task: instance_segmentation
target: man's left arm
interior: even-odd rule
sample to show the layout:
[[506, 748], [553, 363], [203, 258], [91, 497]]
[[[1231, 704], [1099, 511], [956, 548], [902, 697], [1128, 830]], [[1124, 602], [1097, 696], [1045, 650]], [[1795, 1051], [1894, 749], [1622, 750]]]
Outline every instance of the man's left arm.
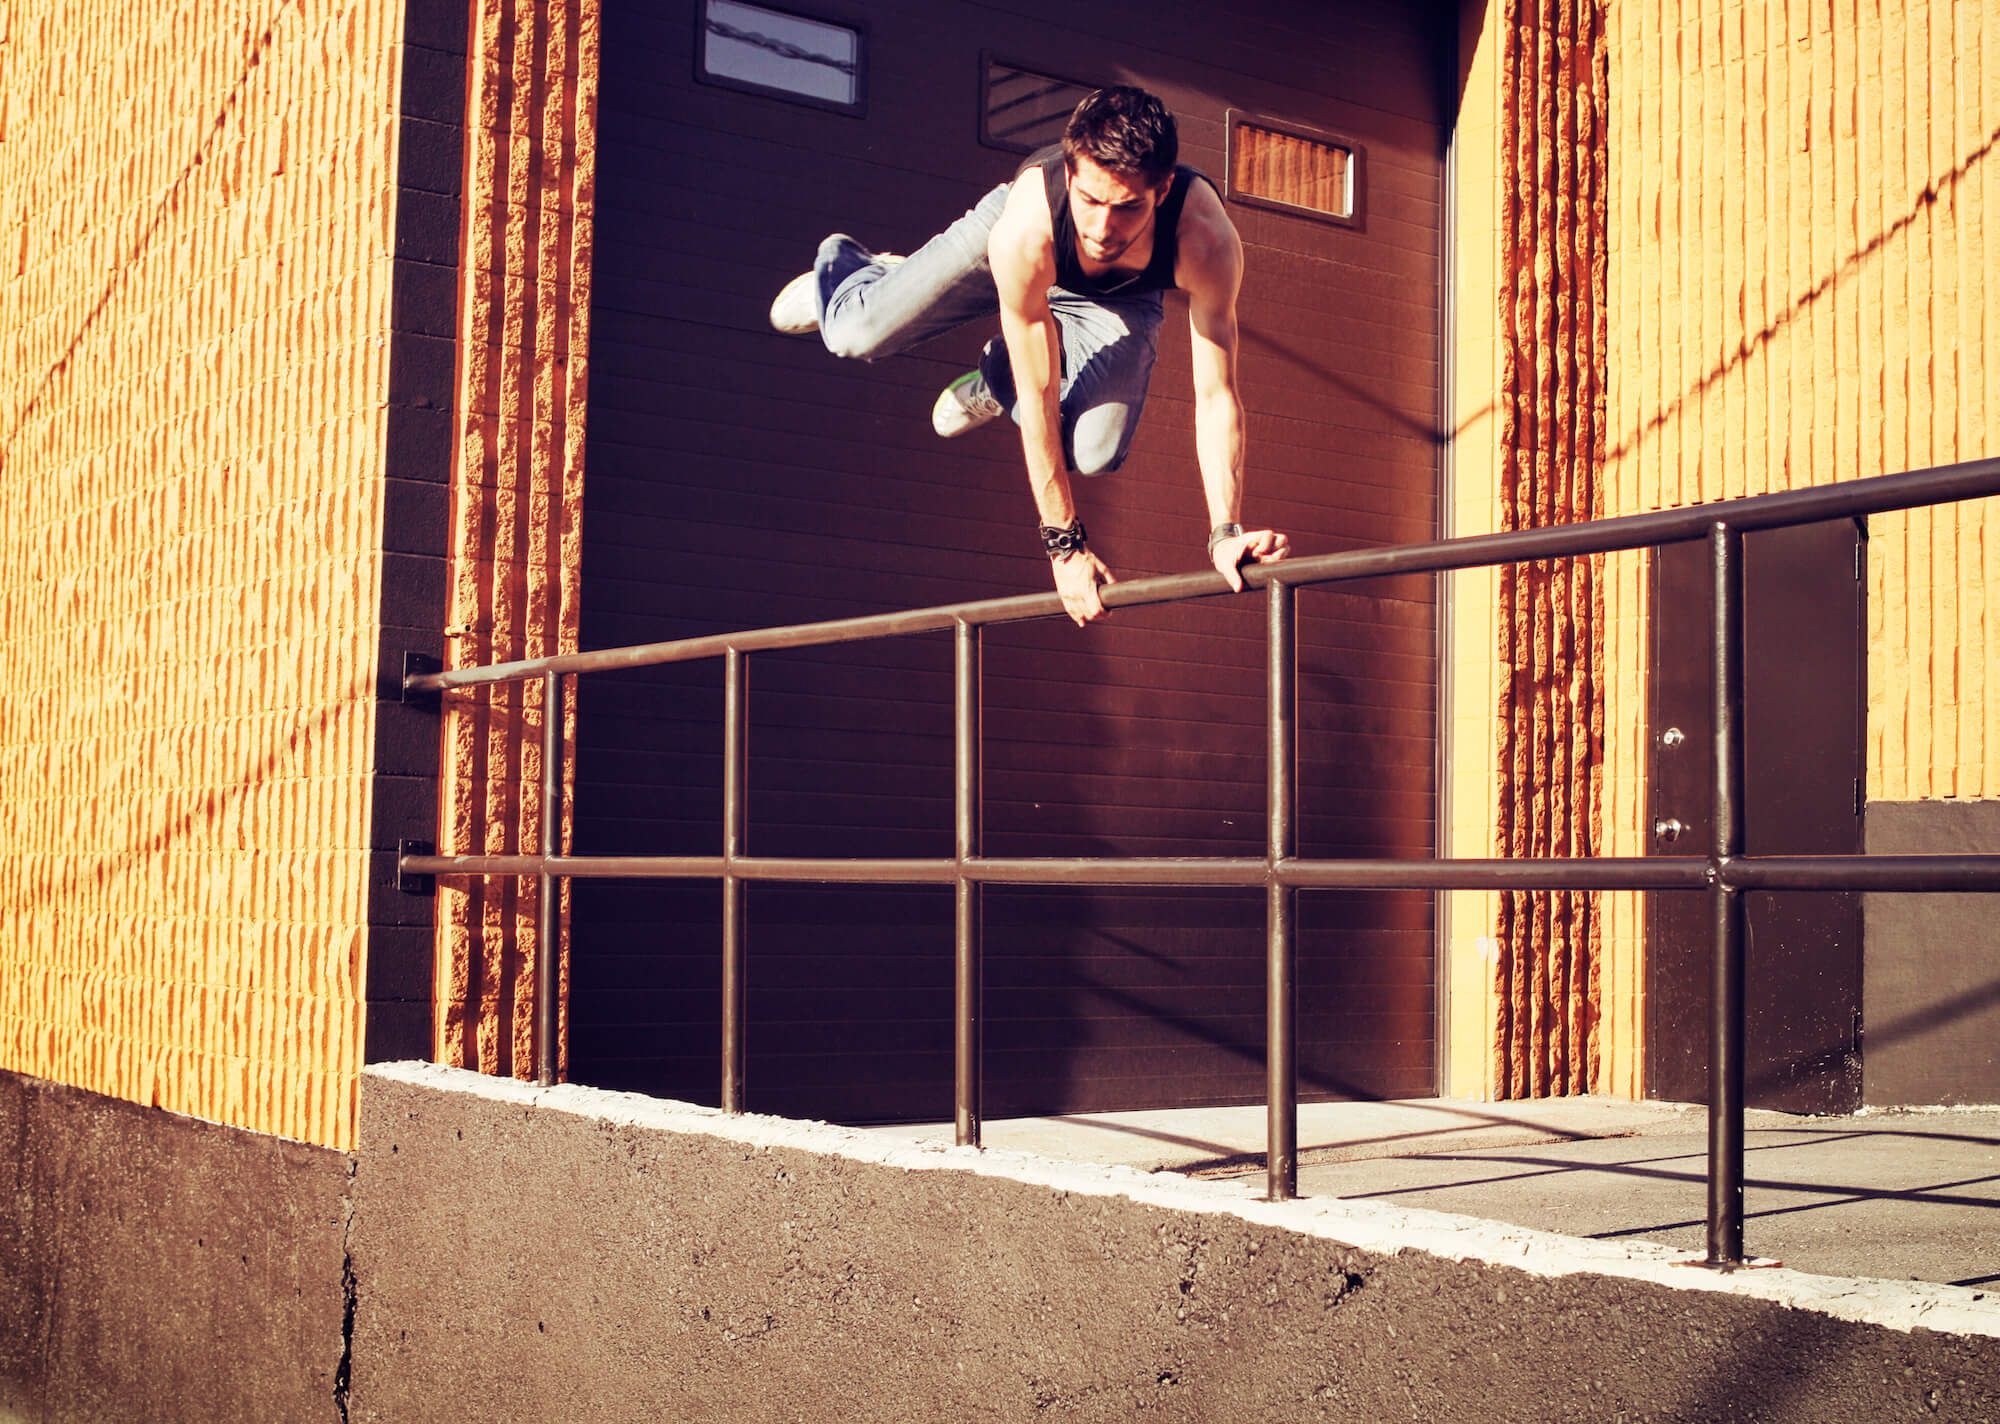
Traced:
[[1239, 566], [1246, 562], [1275, 562], [1289, 553], [1287, 537], [1271, 528], [1226, 534], [1227, 527], [1240, 525], [1245, 454], [1244, 413], [1237, 380], [1238, 331], [1237, 302], [1244, 267], [1241, 240], [1211, 189], [1201, 184], [1188, 196], [1191, 221], [1185, 225], [1177, 275], [1189, 298], [1196, 451], [1212, 531], [1211, 561], [1235, 591], [1244, 588]]

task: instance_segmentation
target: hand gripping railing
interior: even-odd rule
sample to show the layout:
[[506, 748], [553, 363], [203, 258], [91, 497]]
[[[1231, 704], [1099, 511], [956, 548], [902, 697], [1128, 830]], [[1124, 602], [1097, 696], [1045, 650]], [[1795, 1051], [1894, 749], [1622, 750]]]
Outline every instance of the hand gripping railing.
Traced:
[[[986, 858], [980, 849], [980, 628], [1062, 615], [1059, 596], [1046, 593], [408, 675], [404, 692], [412, 698], [539, 678], [544, 682], [543, 815], [538, 855], [401, 855], [404, 876], [539, 876], [536, 1036], [540, 1080], [551, 1082], [554, 1059], [555, 882], [565, 878], [719, 879], [723, 884], [722, 1107], [734, 1113], [745, 1109], [744, 882], [946, 883], [955, 887], [955, 1113], [957, 1141], [977, 1146], [981, 1132], [980, 888], [986, 884], [1264, 887], [1267, 898], [1267, 1194], [1277, 1201], [1296, 1196], [1295, 897], [1300, 888], [1551, 891], [1706, 889], [1711, 894], [1714, 938], [1710, 1081], [1707, 1264], [1727, 1269], [1743, 1262], [1745, 894], [1754, 891], [2000, 891], [2000, 856], [1746, 856], [1743, 852], [1743, 536], [1747, 531], [1861, 516], [2000, 494], [2000, 459], [1706, 505], [1544, 528], [1302, 558], [1243, 570], [1268, 599], [1267, 845], [1264, 857], [1130, 858]], [[1714, 581], [1714, 838], [1708, 856], [1548, 859], [1308, 859], [1297, 857], [1294, 594], [1297, 586], [1620, 551], [1706, 538]], [[747, 663], [752, 653], [944, 630], [954, 635], [954, 850], [951, 859], [784, 858], [746, 853]], [[556, 854], [553, 809], [560, 804], [562, 677], [718, 657], [725, 661], [724, 810], [720, 856], [577, 856]], [[1102, 591], [1110, 608], [1225, 594], [1221, 575], [1207, 572], [1120, 582]]]

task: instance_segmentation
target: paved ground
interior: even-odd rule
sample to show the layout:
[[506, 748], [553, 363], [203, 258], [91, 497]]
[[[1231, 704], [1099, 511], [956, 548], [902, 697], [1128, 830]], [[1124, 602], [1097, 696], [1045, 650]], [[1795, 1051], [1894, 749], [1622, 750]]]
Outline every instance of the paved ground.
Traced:
[[[1441, 1100], [1310, 1105], [1300, 1110], [1300, 1194], [1379, 1200], [1491, 1219], [1574, 1235], [1661, 1241], [1699, 1255], [1705, 1250], [1706, 1115], [1702, 1109], [1596, 1098], [1493, 1104]], [[1839, 1118], [1752, 1113], [1746, 1129], [1746, 1248], [1752, 1255], [1818, 1274], [1931, 1281], [2000, 1290], [2000, 1107], [1870, 1112]], [[1225, 1178], [1262, 1178], [1263, 1109], [1231, 1108], [989, 1122], [986, 1143], [1050, 1156]], [[948, 1125], [876, 1129], [928, 1141], [949, 1140]]]

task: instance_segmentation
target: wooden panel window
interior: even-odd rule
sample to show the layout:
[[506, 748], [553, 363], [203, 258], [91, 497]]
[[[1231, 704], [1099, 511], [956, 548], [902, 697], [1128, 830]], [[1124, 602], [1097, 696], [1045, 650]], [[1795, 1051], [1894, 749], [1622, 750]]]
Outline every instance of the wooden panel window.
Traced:
[[1290, 123], [1231, 111], [1228, 126], [1228, 196], [1236, 201], [1346, 225], [1360, 225], [1361, 153], [1358, 145], [1336, 135]]

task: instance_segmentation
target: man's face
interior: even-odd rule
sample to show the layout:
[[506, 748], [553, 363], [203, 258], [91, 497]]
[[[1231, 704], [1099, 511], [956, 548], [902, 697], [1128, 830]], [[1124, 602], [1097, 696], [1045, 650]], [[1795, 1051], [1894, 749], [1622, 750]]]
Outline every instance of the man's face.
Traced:
[[1113, 262], [1148, 232], [1170, 185], [1149, 186], [1140, 174], [1121, 174], [1105, 168], [1087, 156], [1078, 155], [1069, 176], [1069, 204], [1082, 255], [1093, 262]]

